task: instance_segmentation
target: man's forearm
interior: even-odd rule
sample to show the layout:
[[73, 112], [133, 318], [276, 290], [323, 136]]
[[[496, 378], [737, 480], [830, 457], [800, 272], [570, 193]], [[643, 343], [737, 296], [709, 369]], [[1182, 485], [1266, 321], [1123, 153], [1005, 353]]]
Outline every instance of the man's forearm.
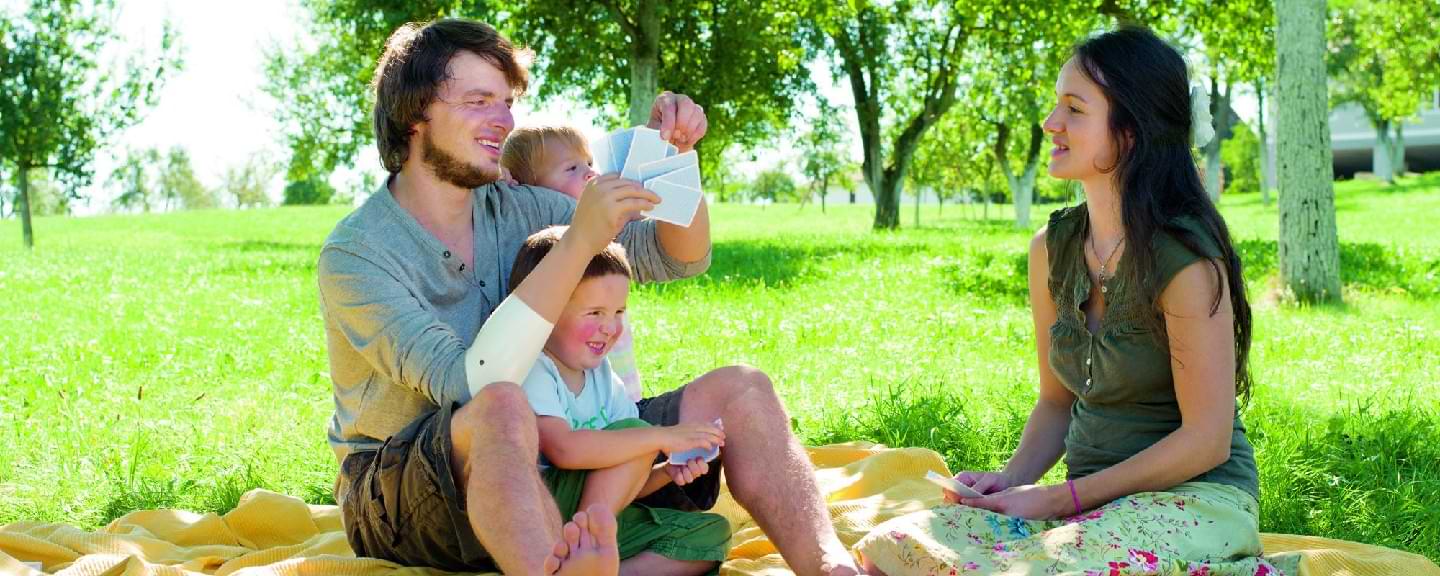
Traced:
[[658, 222], [656, 233], [661, 247], [670, 257], [684, 263], [697, 262], [705, 257], [711, 249], [710, 226], [708, 211], [708, 202], [702, 197], [690, 227], [684, 227], [665, 222]]

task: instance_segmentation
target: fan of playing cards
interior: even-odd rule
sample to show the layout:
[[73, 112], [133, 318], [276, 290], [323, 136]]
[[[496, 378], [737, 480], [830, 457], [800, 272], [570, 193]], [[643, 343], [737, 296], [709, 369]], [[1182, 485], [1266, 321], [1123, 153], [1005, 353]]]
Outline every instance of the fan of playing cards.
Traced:
[[676, 147], [663, 141], [658, 131], [641, 126], [618, 130], [591, 142], [593, 168], [601, 174], [618, 173], [625, 178], [638, 181], [661, 198], [661, 203], [645, 215], [651, 218], [688, 227], [692, 221], [702, 196], [701, 179], [696, 152], [692, 151], [681, 154]]

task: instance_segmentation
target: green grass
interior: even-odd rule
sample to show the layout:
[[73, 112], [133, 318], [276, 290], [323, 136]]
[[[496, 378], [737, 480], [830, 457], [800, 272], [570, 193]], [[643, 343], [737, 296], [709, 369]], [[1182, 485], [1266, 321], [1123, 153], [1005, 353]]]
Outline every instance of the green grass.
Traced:
[[[323, 432], [332, 408], [314, 274], [318, 246], [345, 208], [323, 207], [37, 220], [37, 250], [20, 249], [18, 222], [0, 221], [0, 446], [0, 521], [45, 520], [95, 527], [133, 509], [165, 506], [226, 512], [246, 489], [261, 486], [325, 503], [337, 468]], [[1029, 235], [1003, 220], [979, 222], [967, 208], [925, 206], [917, 229], [909, 206], [902, 210], [906, 229], [891, 234], [870, 232], [871, 207], [832, 205], [823, 217], [816, 206], [716, 206], [714, 265], [701, 279], [635, 289], [630, 303], [641, 371], [651, 392], [672, 388], [712, 367], [744, 361], [771, 373], [807, 442], [859, 439], [936, 448], [955, 469], [998, 467], [1013, 449], [1035, 396], [1034, 340], [1025, 294], [1024, 251]], [[1244, 416], [1258, 450], [1263, 484], [1262, 529], [1356, 540], [1411, 550], [1440, 561], [1440, 304], [1440, 236], [1428, 227], [1440, 214], [1440, 174], [1388, 189], [1353, 181], [1336, 186], [1346, 290], [1344, 307], [1294, 306], [1274, 299], [1276, 208], [1251, 197], [1226, 198], [1221, 203], [1244, 258], [1255, 311], [1255, 397]], [[1035, 209], [1036, 227], [1054, 206]]]

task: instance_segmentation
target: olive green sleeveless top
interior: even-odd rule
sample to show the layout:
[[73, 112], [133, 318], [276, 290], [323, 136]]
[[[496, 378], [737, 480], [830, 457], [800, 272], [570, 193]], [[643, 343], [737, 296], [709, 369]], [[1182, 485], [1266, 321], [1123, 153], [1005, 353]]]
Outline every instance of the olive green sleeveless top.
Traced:
[[[1052, 370], [1061, 383], [1076, 396], [1066, 440], [1066, 462], [1070, 479], [1087, 476], [1130, 458], [1179, 428], [1182, 419], [1175, 392], [1169, 348], [1165, 338], [1156, 338], [1145, 317], [1157, 312], [1126, 284], [1128, 258], [1121, 257], [1116, 276], [1106, 281], [1106, 306], [1098, 334], [1087, 329], [1083, 308], [1092, 287], [1084, 257], [1086, 232], [1089, 227], [1086, 204], [1053, 212], [1045, 235], [1049, 259], [1049, 289], [1057, 308], [1057, 319], [1050, 329], [1051, 345], [1048, 358]], [[1191, 218], [1182, 217], [1170, 222], [1170, 227], [1187, 231], [1205, 253], [1196, 255], [1162, 228], [1152, 245], [1156, 259], [1157, 286], [1161, 289], [1183, 268], [1203, 258], [1217, 258], [1221, 255], [1213, 236]], [[1259, 499], [1258, 476], [1253, 450], [1237, 411], [1228, 461], [1190, 480], [1233, 485]]]

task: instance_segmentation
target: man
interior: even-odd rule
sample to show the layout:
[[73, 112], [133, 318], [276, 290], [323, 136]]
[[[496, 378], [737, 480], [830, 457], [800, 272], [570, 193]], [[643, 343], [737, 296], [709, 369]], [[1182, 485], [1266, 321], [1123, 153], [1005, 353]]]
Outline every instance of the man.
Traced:
[[[619, 564], [614, 516], [601, 508], [578, 512], [569, 524], [563, 521], [537, 470], [538, 438], [535, 419], [516, 381], [528, 370], [589, 260], [619, 234], [640, 281], [664, 281], [697, 275], [709, 265], [709, 213], [703, 202], [690, 228], [634, 218], [660, 200], [635, 182], [602, 175], [577, 204], [556, 192], [498, 182], [500, 146], [514, 124], [509, 107], [529, 81], [512, 45], [487, 25], [467, 20], [439, 20], [428, 25], [405, 25], [391, 37], [376, 69], [374, 119], [379, 152], [390, 177], [365, 204], [337, 225], [321, 251], [318, 272], [336, 406], [328, 436], [342, 467], [335, 487], [349, 538], [357, 553], [452, 570], [500, 569], [509, 574], [668, 573], [673, 566]], [[726, 367], [706, 374], [678, 390], [642, 402], [641, 417], [656, 424], [725, 421], [725, 474], [737, 501], [750, 510], [799, 574], [855, 574], [853, 559], [835, 536], [804, 451], [788, 430], [788, 418], [766, 375], [749, 367]], [[688, 151], [705, 133], [703, 110], [685, 97], [666, 93], [656, 99], [650, 124], [677, 147]], [[503, 293], [516, 252], [526, 236], [552, 224], [571, 224], [561, 242], [508, 297]], [[655, 504], [679, 507], [709, 506], [718, 487], [719, 460], [705, 476], [688, 486], [659, 492]]]

